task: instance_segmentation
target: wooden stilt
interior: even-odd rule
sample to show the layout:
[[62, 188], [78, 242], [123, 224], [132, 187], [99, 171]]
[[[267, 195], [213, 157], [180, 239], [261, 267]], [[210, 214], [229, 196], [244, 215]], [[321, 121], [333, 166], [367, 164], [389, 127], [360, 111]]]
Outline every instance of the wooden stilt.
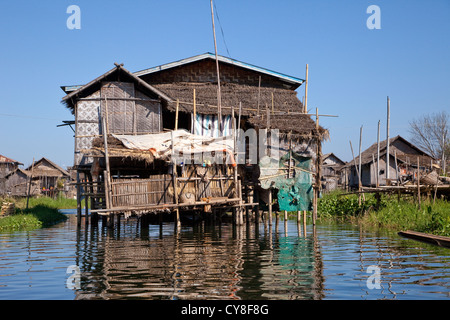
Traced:
[[81, 225], [81, 216], [82, 212], [81, 203], [81, 192], [80, 187], [81, 189], [80, 180], [80, 174], [78, 170], [77, 171], [77, 184], [76, 188], [77, 198], [77, 226], [80, 227]]
[[307, 220], [307, 214], [305, 209], [303, 212], [303, 224], [304, 232], [304, 236], [306, 236], [306, 232]]
[[419, 209], [421, 208], [421, 202], [420, 185], [420, 172], [419, 155], [417, 158], [417, 194]]
[[269, 189], [269, 196], [268, 213], [268, 220], [269, 226], [271, 229], [272, 223], [272, 189]]
[[85, 201], [85, 225], [88, 226], [89, 222], [89, 206], [88, 183], [88, 179], [86, 171], [84, 175], [85, 177], [84, 181], [85, 181], [84, 187], [85, 195], [84, 197]]

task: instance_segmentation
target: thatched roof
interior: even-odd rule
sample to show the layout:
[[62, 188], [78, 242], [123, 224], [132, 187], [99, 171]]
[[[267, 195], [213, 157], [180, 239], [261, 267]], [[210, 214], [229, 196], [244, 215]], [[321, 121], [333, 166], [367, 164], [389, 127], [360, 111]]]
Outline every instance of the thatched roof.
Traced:
[[[395, 154], [399, 163], [407, 163], [413, 165], [417, 165], [417, 159], [419, 156], [419, 164], [428, 166], [433, 158], [422, 150], [399, 135], [389, 139], [390, 143], [390, 148], [389, 153], [392, 158]], [[373, 158], [377, 159], [377, 150], [378, 148], [377, 143], [375, 143], [361, 153], [361, 164], [363, 165], [371, 163], [373, 160]], [[414, 150], [414, 153], [407, 153], [400, 149], [395, 146], [393, 142], [399, 141], [405, 144]], [[387, 150], [386, 145], [387, 147], [386, 140], [383, 141], [380, 141], [380, 158], [385, 159]], [[347, 163], [344, 167], [350, 167], [354, 165], [353, 159]], [[358, 165], [359, 162], [359, 156], [355, 154], [355, 160]]]
[[[272, 109], [272, 94], [273, 96], [273, 104], [275, 112], [302, 112], [303, 106], [297, 97], [297, 92], [293, 90], [268, 87], [262, 87], [232, 83], [221, 83], [221, 102], [223, 115], [230, 115], [233, 107], [237, 116], [240, 102], [242, 106], [241, 116], [257, 115], [259, 106], [259, 113], [264, 113], [267, 107]], [[153, 84], [154, 87], [163, 92], [172, 99], [172, 103], [168, 103], [168, 109], [172, 111], [176, 111], [176, 100], [179, 99], [179, 111], [184, 112], [192, 113], [194, 105], [194, 88], [196, 96], [196, 112], [204, 114], [216, 114], [218, 102], [217, 95], [217, 83], [201, 83], [180, 82], [174, 83]]]
[[29, 172], [33, 171], [33, 177], [43, 176], [52, 177], [70, 177], [70, 176], [69, 172], [50, 160], [44, 157], [39, 160], [35, 162], [27, 168], [26, 167], [25, 171]]
[[[238, 117], [239, 107], [241, 103], [241, 116], [248, 118], [248, 121], [254, 128], [267, 129], [267, 123], [266, 116], [268, 108], [270, 113], [270, 129], [279, 129], [281, 133], [292, 133], [294, 137], [310, 137], [320, 135], [322, 140], [328, 138], [328, 131], [320, 126], [318, 131], [315, 128], [315, 122], [311, 119], [310, 115], [299, 114], [303, 109], [303, 105], [297, 97], [297, 92], [293, 90], [268, 87], [262, 87], [231, 83], [221, 84], [221, 95], [222, 115], [231, 115], [234, 107], [235, 116]], [[194, 108], [194, 88], [195, 90], [195, 105], [197, 113], [206, 114], [217, 114], [217, 83], [199, 83], [179, 82], [175, 83], [153, 84], [154, 87], [163, 92], [172, 99], [172, 103], [168, 103], [167, 108], [171, 111], [176, 111], [177, 101], [180, 112], [192, 113]]]
[[63, 97], [61, 102], [68, 107], [74, 114], [74, 109], [75, 103], [77, 99], [86, 97], [95, 92], [100, 88], [102, 82], [109, 81], [115, 81], [130, 82], [135, 83], [136, 88], [150, 95], [170, 102], [170, 98], [166, 96], [166, 95], [136, 76], [132, 73], [123, 67], [123, 64], [119, 64], [115, 63], [115, 67], [95, 79], [71, 92], [64, 97]]
[[284, 135], [291, 133], [294, 138], [309, 138], [318, 136], [321, 140], [328, 139], [329, 131], [320, 126], [316, 130], [316, 124], [309, 114], [270, 114], [269, 117], [269, 126], [267, 119], [267, 111], [266, 114], [248, 118], [249, 123], [258, 129], [279, 129], [281, 134]]
[[[114, 157], [121, 158], [128, 158], [132, 160], [144, 161], [145, 163], [150, 164], [155, 160], [155, 158], [152, 152], [147, 150], [135, 150], [126, 148], [121, 141], [112, 136], [108, 136], [107, 140], [108, 146], [108, 156], [114, 158]], [[98, 137], [92, 140], [92, 148], [88, 150], [83, 150], [83, 153], [93, 156], [104, 156], [105, 152], [104, 147], [104, 139]]]

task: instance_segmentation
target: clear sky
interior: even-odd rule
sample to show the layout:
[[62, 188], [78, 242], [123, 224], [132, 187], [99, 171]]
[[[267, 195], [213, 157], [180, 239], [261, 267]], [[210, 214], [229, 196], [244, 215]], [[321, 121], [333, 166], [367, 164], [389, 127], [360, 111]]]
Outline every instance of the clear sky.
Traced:
[[[381, 139], [386, 138], [386, 96], [391, 98], [391, 137], [399, 134], [408, 139], [409, 121], [424, 114], [450, 109], [450, 0], [419, 1], [415, 0], [311, 0], [215, 0], [220, 22], [216, 21], [216, 28], [219, 54], [300, 78], [305, 77], [305, 65], [309, 64], [308, 107], [322, 114], [338, 115], [338, 118], [320, 118], [320, 124], [330, 130], [331, 139], [324, 144], [323, 153], [333, 152], [346, 161], [351, 160], [350, 139], [355, 150], [359, 140], [359, 127], [363, 126], [363, 150], [376, 141], [377, 123], [381, 119]], [[214, 52], [209, 0], [117, 0], [111, 1], [89, 0], [0, 1], [0, 153], [29, 165], [33, 158], [46, 157], [65, 167], [73, 164], [74, 135], [68, 127], [56, 128], [61, 121], [74, 119], [71, 114], [60, 102], [64, 94], [60, 85], [85, 84], [113, 67], [114, 62], [124, 63], [125, 68], [133, 72], [207, 52]], [[78, 5], [81, 10], [81, 30], [68, 30], [66, 22], [70, 15], [66, 11], [70, 5]], [[380, 29], [367, 29], [366, 21], [372, 15], [365, 12], [371, 4], [380, 7]], [[304, 93], [303, 85], [298, 94], [300, 100]]]

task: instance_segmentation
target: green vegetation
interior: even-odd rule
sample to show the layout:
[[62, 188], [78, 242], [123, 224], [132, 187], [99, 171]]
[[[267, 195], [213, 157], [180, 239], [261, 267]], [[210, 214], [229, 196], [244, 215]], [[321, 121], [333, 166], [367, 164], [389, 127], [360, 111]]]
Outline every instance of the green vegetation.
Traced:
[[76, 208], [76, 200], [72, 199], [60, 198], [55, 199], [45, 197], [41, 198], [30, 198], [29, 200], [28, 211], [26, 208], [26, 199], [0, 199], [0, 202], [6, 201], [10, 202], [14, 202], [16, 207], [14, 216], [12, 215], [0, 218], [0, 231], [29, 230], [53, 225], [59, 222], [63, 221], [67, 218], [64, 214], [60, 213], [58, 209], [69, 208]]
[[365, 201], [362, 201], [361, 205], [358, 204], [358, 196], [354, 194], [346, 195], [341, 191], [336, 191], [325, 195], [319, 200], [318, 209], [318, 218], [322, 220], [334, 219], [343, 222], [348, 222], [365, 226], [370, 226], [381, 227], [398, 230], [411, 230], [439, 235], [450, 236], [450, 204], [447, 200], [437, 199], [434, 204], [433, 201], [422, 201], [420, 209], [414, 201], [401, 199], [399, 202], [397, 195], [381, 195], [378, 200], [375, 195], [369, 194], [365, 194]]

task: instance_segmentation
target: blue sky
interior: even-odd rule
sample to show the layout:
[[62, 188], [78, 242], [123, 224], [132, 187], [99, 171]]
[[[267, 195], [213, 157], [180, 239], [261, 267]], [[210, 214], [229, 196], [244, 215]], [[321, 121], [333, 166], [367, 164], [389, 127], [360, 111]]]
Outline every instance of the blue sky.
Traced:
[[[305, 77], [305, 65], [309, 64], [308, 107], [322, 114], [338, 115], [338, 118], [320, 118], [320, 124], [330, 130], [331, 139], [324, 144], [323, 153], [333, 152], [344, 160], [351, 160], [350, 139], [355, 149], [359, 141], [359, 127], [363, 126], [363, 150], [376, 141], [378, 119], [381, 120], [381, 138], [386, 139], [386, 96], [391, 98], [391, 137], [399, 134], [407, 138], [409, 121], [424, 114], [450, 109], [450, 0], [421, 1], [411, 0], [318, 0], [314, 1], [292, 0], [267, 1], [263, 0], [215, 0], [220, 22], [216, 21], [216, 28], [219, 54], [300, 78]], [[114, 62], [124, 63], [125, 67], [133, 72], [207, 52], [214, 52], [209, 0], [157, 0], [111, 1], [51, 0], [31, 1], [0, 1], [0, 60], [2, 65], [0, 79], [0, 153], [29, 165], [33, 158], [46, 157], [63, 166], [73, 165], [73, 133], [68, 127], [56, 128], [62, 121], [74, 118], [60, 102], [64, 94], [60, 85], [84, 84], [112, 68]], [[67, 7], [74, 4], [81, 8], [81, 30], [69, 30], [66, 25]], [[368, 5], [379, 5], [381, 12], [381, 30], [369, 30], [365, 24], [370, 15], [366, 13]], [[300, 86], [298, 97], [302, 98], [305, 90]], [[221, 24], [225, 36], [226, 46], [220, 28]]]

